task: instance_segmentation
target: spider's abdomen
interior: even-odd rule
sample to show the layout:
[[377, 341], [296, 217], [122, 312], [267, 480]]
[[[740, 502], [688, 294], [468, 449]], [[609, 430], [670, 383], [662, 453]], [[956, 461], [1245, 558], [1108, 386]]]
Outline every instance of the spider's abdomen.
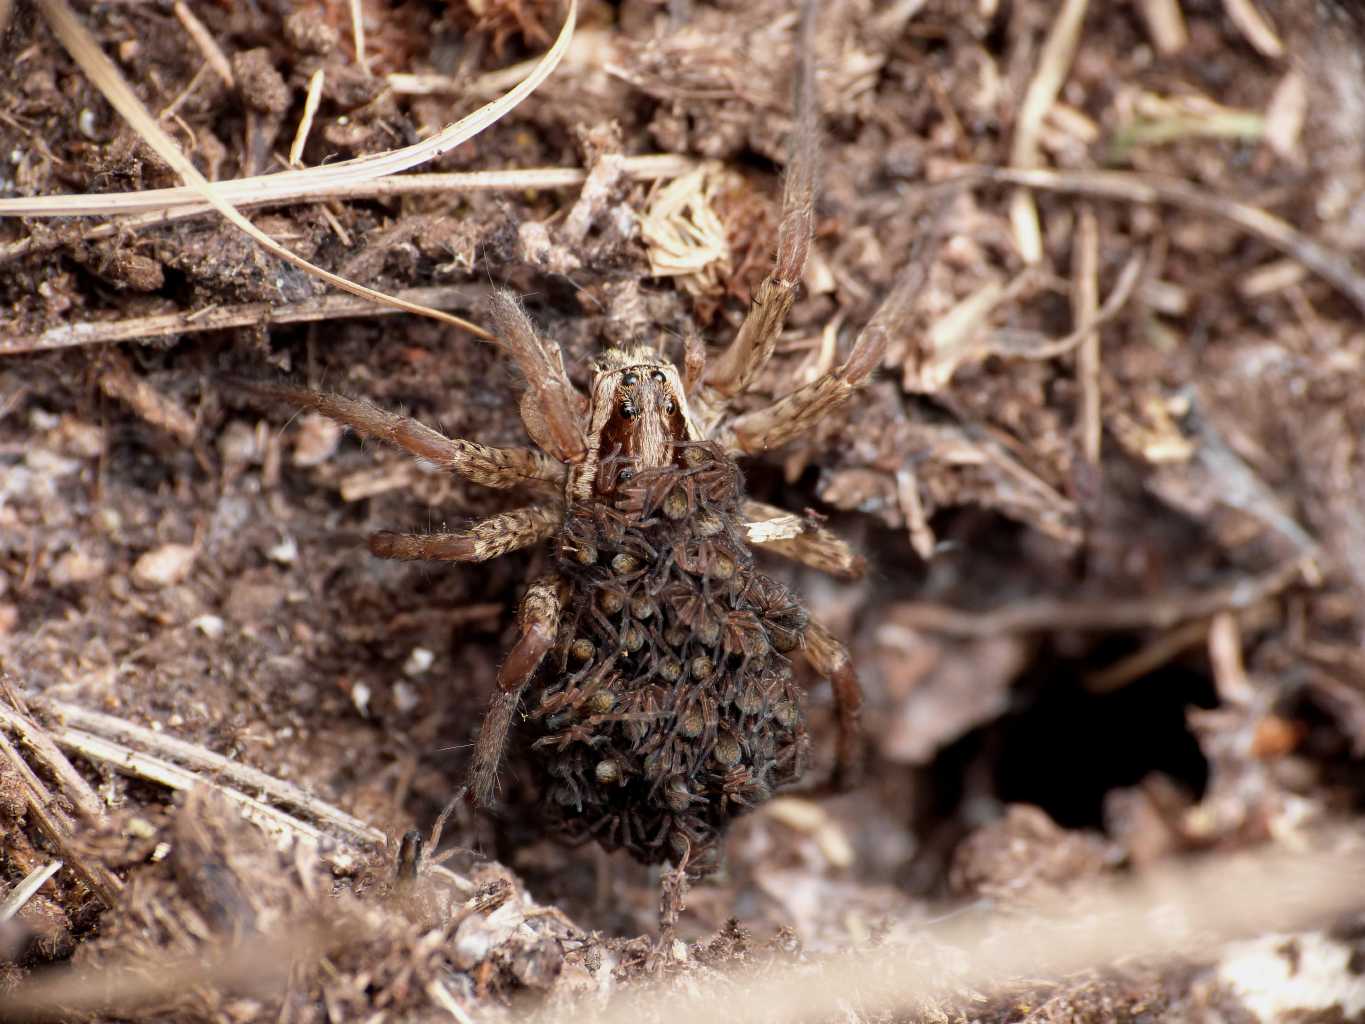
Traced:
[[624, 848], [644, 862], [687, 859], [690, 872], [702, 875], [716, 864], [718, 839], [731, 819], [765, 800], [803, 773], [809, 743], [787, 653], [798, 645], [806, 616], [786, 587], [754, 571], [739, 515], [740, 477], [737, 465], [717, 445], [695, 444], [683, 447], [681, 464], [646, 470], [618, 489], [615, 503], [584, 502], [572, 507], [558, 541], [558, 568], [571, 587], [554, 656], [547, 659], [528, 707], [550, 826], [571, 839], [596, 839], [608, 848]]

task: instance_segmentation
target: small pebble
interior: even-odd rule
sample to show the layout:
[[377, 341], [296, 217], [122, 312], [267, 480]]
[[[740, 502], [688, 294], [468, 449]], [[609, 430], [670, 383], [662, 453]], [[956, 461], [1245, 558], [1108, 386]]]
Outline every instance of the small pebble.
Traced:
[[196, 550], [190, 545], [170, 543], [148, 551], [138, 558], [131, 571], [132, 580], [138, 586], [145, 589], [158, 589], [178, 584], [184, 581], [189, 574], [196, 556]]
[[419, 646], [413, 648], [405, 662], [403, 668], [404, 673], [409, 676], [418, 676], [424, 674], [434, 663], [434, 652]]

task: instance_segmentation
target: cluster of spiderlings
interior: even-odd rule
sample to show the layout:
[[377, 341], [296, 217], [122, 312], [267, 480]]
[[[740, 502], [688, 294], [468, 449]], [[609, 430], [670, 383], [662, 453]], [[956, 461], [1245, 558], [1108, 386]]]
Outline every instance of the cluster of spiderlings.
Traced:
[[571, 588], [555, 653], [546, 660], [528, 703], [550, 826], [571, 840], [596, 839], [608, 848], [624, 848], [646, 863], [686, 859], [690, 873], [704, 875], [718, 864], [718, 840], [730, 821], [803, 774], [809, 741], [787, 654], [799, 644], [806, 615], [787, 588], [754, 570], [739, 514], [741, 479], [737, 465], [717, 445], [682, 445], [675, 465], [641, 471], [619, 487], [614, 503], [585, 502], [572, 508], [558, 542], [558, 566]]

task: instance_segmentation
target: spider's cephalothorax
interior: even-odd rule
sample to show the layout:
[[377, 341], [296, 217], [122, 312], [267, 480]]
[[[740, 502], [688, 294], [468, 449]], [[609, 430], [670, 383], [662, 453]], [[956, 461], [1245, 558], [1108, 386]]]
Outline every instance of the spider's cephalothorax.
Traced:
[[374, 534], [369, 548], [380, 557], [475, 562], [552, 539], [556, 546], [553, 571], [529, 583], [518, 611], [519, 637], [498, 672], [498, 685], [476, 744], [469, 791], [482, 805], [494, 802], [502, 758], [513, 723], [522, 717], [540, 771], [550, 825], [569, 839], [593, 837], [651, 862], [668, 858], [695, 875], [709, 870], [728, 821], [801, 775], [808, 750], [805, 726], [788, 656], [801, 655], [832, 683], [838, 727], [833, 784], [850, 783], [860, 767], [860, 689], [845, 647], [806, 614], [787, 589], [753, 569], [754, 545], [836, 575], [857, 576], [863, 560], [817, 523], [744, 498], [736, 458], [779, 447], [808, 431], [862, 387], [881, 360], [889, 335], [907, 315], [923, 275], [913, 261], [857, 337], [843, 364], [774, 400], [741, 413], [732, 409], [771, 358], [805, 266], [812, 231], [815, 154], [813, 0], [803, 0], [794, 144], [787, 170], [774, 271], [762, 282], [735, 339], [714, 360], [689, 350], [685, 375], [648, 347], [609, 350], [596, 362], [586, 397], [571, 384], [558, 346], [539, 337], [515, 298], [494, 292], [491, 311], [500, 345], [516, 360], [528, 384], [519, 409], [534, 447], [496, 448], [446, 435], [362, 401], [296, 388], [258, 386], [255, 390], [310, 408], [485, 486], [537, 490], [538, 500], [446, 534]]

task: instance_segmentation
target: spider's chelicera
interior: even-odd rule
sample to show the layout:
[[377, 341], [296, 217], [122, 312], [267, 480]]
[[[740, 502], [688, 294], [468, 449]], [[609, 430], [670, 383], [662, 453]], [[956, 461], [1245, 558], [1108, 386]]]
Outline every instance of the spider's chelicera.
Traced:
[[683, 371], [647, 345], [608, 350], [595, 364], [587, 397], [570, 383], [558, 346], [541, 339], [515, 298], [496, 292], [491, 306], [498, 339], [527, 377], [520, 413], [535, 447], [497, 448], [446, 436], [418, 422], [354, 399], [297, 388], [257, 385], [254, 390], [311, 409], [491, 488], [527, 487], [542, 494], [536, 503], [489, 517], [450, 534], [374, 534], [369, 547], [377, 557], [478, 562], [545, 541], [554, 542], [553, 570], [529, 584], [518, 611], [519, 636], [499, 671], [497, 690], [479, 733], [469, 787], [479, 804], [492, 804], [508, 734], [520, 713], [539, 776], [548, 824], [567, 839], [593, 839], [650, 863], [671, 860], [680, 880], [713, 870], [727, 823], [803, 775], [810, 745], [790, 659], [802, 655], [832, 683], [839, 730], [832, 784], [847, 785], [860, 770], [859, 687], [845, 647], [809, 616], [786, 586], [755, 570], [751, 547], [761, 547], [837, 575], [858, 576], [863, 560], [820, 525], [745, 498], [737, 458], [779, 447], [811, 428], [863, 386], [882, 358], [889, 332], [904, 315], [919, 281], [913, 264], [906, 268], [841, 365], [768, 405], [737, 414], [731, 411], [772, 355], [805, 265], [812, 232], [816, 126], [811, 11], [802, 18], [794, 143], [785, 181], [777, 256], [733, 342], [708, 364], [699, 350], [688, 351]]

